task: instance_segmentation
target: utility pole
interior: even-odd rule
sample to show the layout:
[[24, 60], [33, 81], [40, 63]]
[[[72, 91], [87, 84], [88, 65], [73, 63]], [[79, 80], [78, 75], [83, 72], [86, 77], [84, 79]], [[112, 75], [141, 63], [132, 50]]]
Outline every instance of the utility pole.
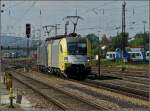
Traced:
[[67, 26], [69, 25], [69, 21], [66, 21], [65, 26], [65, 35], [67, 35]]
[[122, 5], [122, 50], [123, 54], [122, 52], [124, 58], [125, 48], [126, 47], [125, 44], [126, 46], [125, 41], [126, 43], [125, 36], [126, 36], [125, 31], [126, 26], [125, 23], [125, 10], [126, 4], [125, 0], [124, 1]]
[[[2, 13], [5, 11], [1, 9], [3, 8], [1, 7], [5, 7], [5, 4], [1, 5], [3, 4], [1, 4], [2, 0], [0, 0], [0, 83], [2, 79], [2, 24], [1, 19]], [[0, 105], [1, 103], [1, 95], [0, 96]], [[0, 86], [0, 91], [1, 89], [1, 84]], [[1, 91], [0, 93], [1, 94]]]
[[100, 70], [100, 54], [101, 56], [100, 51], [101, 50], [100, 43], [100, 31], [98, 31], [98, 36], [99, 40], [98, 47], [98, 73], [99, 79], [101, 77]]
[[42, 37], [41, 39], [42, 26], [42, 10], [40, 8], [40, 22], [39, 33], [39, 37], [38, 35], [39, 40], [37, 41], [39, 41], [38, 46], [40, 45], [41, 41]]
[[[0, 81], [1, 83], [2, 73], [1, 67], [2, 65], [1, 66], [2, 62], [1, 64], [2, 58], [2, 50], [1, 52], [2, 48], [1, 45], [2, 47], [1, 40], [1, 26], [2, 28], [1, 21], [1, 12], [2, 14], [1, 5], [1, 0], [0, 1]], [[0, 105], [1, 103], [1, 95], [0, 96]], [[1, 84], [0, 86], [0, 91], [1, 89]], [[1, 94], [1, 91], [0, 93]]]
[[[150, 0], [149, 1], [149, 11], [150, 9]], [[150, 55], [149, 57], [149, 62], [150, 64]], [[149, 50], [150, 48], [150, 43], [149, 45]], [[149, 64], [149, 69], [150, 69], [150, 65]], [[150, 97], [150, 93], [149, 92], [149, 97]], [[149, 32], [149, 36], [150, 38], [150, 34]], [[149, 28], [150, 31], [150, 26]], [[150, 81], [149, 84], [150, 86]], [[149, 24], [150, 25], [150, 21]], [[150, 102], [150, 98], [149, 99]], [[149, 108], [150, 110], [150, 107]]]
[[54, 28], [55, 26], [55, 36], [57, 36], [58, 25], [61, 25], [59, 24], [55, 24]]
[[144, 43], [143, 41], [144, 45], [144, 55], [145, 57], [146, 48], [145, 44], [146, 46], [146, 36], [145, 29], [145, 25], [147, 22], [146, 21], [142, 21], [142, 22], [144, 25], [143, 29], [144, 27], [144, 38], [143, 39]]

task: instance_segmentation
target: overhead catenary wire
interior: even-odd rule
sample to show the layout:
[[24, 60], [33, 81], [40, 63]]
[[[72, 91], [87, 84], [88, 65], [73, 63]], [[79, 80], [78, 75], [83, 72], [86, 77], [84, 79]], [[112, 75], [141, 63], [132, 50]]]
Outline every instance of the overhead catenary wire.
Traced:
[[[101, 11], [104, 13], [102, 14], [106, 13], [107, 15], [108, 11], [109, 11], [113, 12], [111, 11], [115, 9], [120, 10], [120, 14], [121, 12], [121, 8], [119, 7], [115, 8], [117, 7], [113, 8], [103, 8], [105, 7], [100, 8], [96, 7], [98, 8], [93, 8], [87, 11], [86, 12], [86, 13], [81, 13], [84, 14], [85, 14], [88, 12], [93, 11], [97, 16], [100, 10]], [[144, 8], [149, 5], [138, 5], [140, 6], [135, 6], [131, 8], [126, 9], [127, 12], [131, 12], [134, 13], [135, 16], [135, 11], [137, 7], [138, 9], [140, 8]], [[114, 11], [117, 12], [118, 12], [119, 11]], [[139, 11], [138, 10], [138, 12], [139, 12]], [[117, 14], [118, 14], [119, 13], [117, 13]], [[112, 17], [112, 14], [111, 15]], [[113, 15], [114, 15], [114, 14], [113, 13]]]
[[[135, 16], [135, 9], [138, 8], [138, 9], [141, 8], [146, 8], [142, 6], [148, 6], [146, 5], [141, 5], [139, 6], [135, 6], [131, 8], [127, 9], [129, 10], [126, 9], [127, 12], [131, 12], [131, 10], [133, 14], [132, 16], [132, 18], [134, 14]], [[112, 11], [112, 9], [120, 9], [121, 11], [121, 8], [112, 8], [108, 9], [107, 9], [103, 8], [99, 9], [98, 10], [103, 12], [103, 16], [105, 12], [106, 13], [107, 11], [108, 10]], [[97, 8], [92, 8], [94, 9], [90, 9], [97, 15], [98, 15], [98, 11], [97, 13], [95, 9]], [[112, 20], [111, 19], [111, 21], [112, 21]], [[105, 10], [106, 10], [106, 11], [105, 11]]]
[[[100, 4], [101, 8], [99, 6], [99, 10], [100, 8], [102, 12], [103, 10], [104, 14], [105, 14], [109, 13], [106, 11], [112, 11], [114, 9], [122, 9], [117, 7], [113, 8], [108, 8], [102, 7], [108, 5], [113, 5], [111, 4], [116, 2], [109, 3], [111, 2], [106, 2], [108, 3], [103, 3], [105, 4], [101, 5]], [[131, 8], [130, 8], [126, 11], [130, 12], [129, 11], [133, 11], [133, 9], [132, 9], [133, 7], [135, 11], [134, 15], [136, 15], [137, 11], [136, 13], [136, 8], [143, 8], [141, 7], [145, 8], [143, 7], [148, 5], [140, 5], [138, 6], [134, 6]], [[20, 21], [19, 18], [17, 21], [16, 19], [17, 22]], [[108, 23], [112, 23], [114, 22], [110, 22]], [[106, 17], [108, 17], [107, 14]], [[21, 18], [20, 19], [22, 19], [22, 16]], [[17, 23], [16, 25], [18, 25]], [[129, 10], [129, 9], [130, 9], [131, 10]], [[23, 18], [23, 19], [24, 19], [25, 18]], [[115, 19], [114, 18], [114, 20], [115, 20]], [[24, 20], [21, 20], [22, 21]], [[113, 20], [112, 19], [112, 21], [113, 21]]]
[[[24, 4], [24, 2], [28, 2], [26, 1], [21, 1], [18, 3], [16, 3], [11, 6], [8, 7], [4, 9], [4, 11], [11, 10], [14, 8], [15, 8]], [[12, 2], [11, 0], [10, 2]], [[13, 0], [13, 2], [14, 2], [14, 1]]]
[[[136, 9], [137, 7], [142, 7], [146, 5], [140, 5], [140, 6], [136, 6]], [[112, 23], [114, 20], [112, 20], [106, 23]], [[94, 13], [99, 14], [97, 12]], [[133, 12], [135, 14], [135, 12]], [[133, 15], [131, 17], [133, 17]], [[88, 30], [87, 28], [86, 30]], [[128, 23], [127, 26], [128, 26]], [[108, 29], [108, 26], [107, 29]], [[104, 11], [103, 12], [104, 13]], [[115, 20], [117, 20], [115, 19]], [[133, 8], [134, 9], [134, 8]], [[104, 9], [103, 9], [104, 10]]]
[[[95, 7], [90, 9], [89, 9], [82, 13], [82, 14], [86, 14], [94, 10], [98, 10], [101, 11], [105, 10], [106, 12], [114, 10], [121, 10], [121, 8], [119, 7], [112, 8], [108, 8], [102, 7], [103, 8]], [[135, 6], [131, 8], [127, 8], [129, 9], [125, 11], [127, 11], [130, 12], [128, 11], [132, 12], [134, 7], [134, 11], [137, 7], [138, 9], [141, 8], [145, 8], [147, 6], [148, 8], [148, 5], [137, 5], [139, 6]], [[111, 3], [106, 4], [108, 5], [113, 4]], [[102, 5], [105, 6], [107, 5]], [[116, 2], [112, 2], [114, 3]], [[101, 7], [101, 6], [100, 5], [100, 7]]]
[[[121, 12], [121, 7], [109, 8], [101, 7], [103, 8], [95, 7], [97, 8], [92, 8], [87, 10], [83, 13], [81, 14], [86, 14], [88, 12], [93, 11], [97, 13], [96, 10], [103, 11], [104, 13], [104, 9], [106, 14], [107, 10], [113, 11], [111, 10], [118, 9], [116, 10], [120, 9]], [[138, 9], [140, 8], [144, 8], [149, 5], [139, 5], [137, 6], [133, 6], [132, 8], [128, 8], [128, 10], [126, 7], [126, 11], [128, 12], [132, 12], [133, 10], [133, 9], [136, 10], [137, 7]], [[134, 13], [136, 12], [134, 10]], [[115, 1], [114, 3], [116, 3]]]
[[[19, 21], [19, 23], [17, 23], [18, 21], [17, 21], [12, 25], [20, 25], [23, 20], [24, 18], [25, 20], [26, 15], [29, 13], [32, 8], [34, 8], [34, 7], [36, 3], [36, 1], [33, 1], [33, 2], [29, 8], [22, 14], [21, 18], [18, 19]], [[19, 20], [19, 19], [20, 19], [21, 20]]]
[[[15, 22], [10, 26], [14, 26], [13, 27], [15, 26], [16, 28], [18, 24], [19, 27], [20, 25], [23, 20], [24, 18], [25, 20], [26, 15], [29, 13], [32, 8], [34, 8], [34, 6], [36, 3], [36, 1], [33, 1], [30, 7], [26, 9], [24, 13], [20, 16], [21, 17], [17, 19], [12, 16], [11, 15], [11, 19], [15, 20]], [[14, 11], [10, 11], [9, 9], [9, 13], [12, 13]], [[18, 21], [19, 21], [19, 22], [18, 23]], [[6, 30], [6, 32], [7, 32], [7, 31]]]
[[[20, 26], [21, 23], [25, 17], [28, 12], [33, 8], [36, 3], [36, 1], [33, 1], [30, 7], [26, 10], [25, 11], [20, 17], [21, 18], [17, 19], [10, 15], [13, 11], [9, 9], [12, 9], [10, 7], [4, 10], [8, 10], [9, 15], [8, 19], [9, 18], [11, 17], [11, 21], [12, 19], [16, 21], [11, 25], [13, 27], [17, 25]], [[24, 3], [22, 2], [18, 2], [20, 3], [16, 3], [16, 4], [12, 6], [16, 6], [20, 4], [21, 6], [21, 3]], [[9, 28], [11, 27], [8, 27], [8, 24], [7, 27]], [[6, 31], [7, 33], [7, 28]], [[9, 21], [10, 21], [10, 20], [9, 19]], [[19, 22], [18, 23], [18, 21], [19, 21]]]

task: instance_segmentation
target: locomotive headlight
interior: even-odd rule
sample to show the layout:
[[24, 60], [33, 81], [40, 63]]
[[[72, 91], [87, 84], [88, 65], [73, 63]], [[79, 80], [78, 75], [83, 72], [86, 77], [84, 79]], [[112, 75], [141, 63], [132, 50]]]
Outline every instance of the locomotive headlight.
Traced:
[[64, 57], [64, 61], [67, 62], [68, 62], [68, 57]]
[[90, 57], [87, 57], [87, 62], [91, 61], [90, 60]]

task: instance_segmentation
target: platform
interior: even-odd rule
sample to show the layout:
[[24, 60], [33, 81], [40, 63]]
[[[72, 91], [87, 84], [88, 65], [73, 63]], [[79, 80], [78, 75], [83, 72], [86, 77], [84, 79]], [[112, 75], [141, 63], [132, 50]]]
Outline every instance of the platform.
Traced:
[[[22, 99], [21, 104], [16, 103], [16, 99], [13, 100], [14, 106], [16, 108], [9, 108], [10, 103], [9, 96], [9, 91], [7, 89], [5, 83], [4, 85], [2, 78], [0, 81], [0, 111], [4, 111], [7, 110], [5, 111], [12, 110], [17, 111], [15, 110], [20, 111], [29, 111], [27, 110], [32, 109], [32, 107], [29, 101], [24, 97], [22, 97]], [[13, 95], [16, 96], [16, 94]]]

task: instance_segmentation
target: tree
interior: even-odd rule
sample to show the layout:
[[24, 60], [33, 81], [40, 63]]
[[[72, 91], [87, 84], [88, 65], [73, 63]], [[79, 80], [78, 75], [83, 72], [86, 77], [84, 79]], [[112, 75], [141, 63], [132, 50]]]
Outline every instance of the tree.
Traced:
[[128, 43], [130, 44], [128, 45], [133, 46], [143, 46], [144, 42], [144, 39], [141, 37], [137, 38], [136, 38]]
[[106, 36], [105, 33], [102, 37], [102, 39], [100, 43], [102, 44], [100, 45], [109, 45], [110, 41]]
[[145, 42], [148, 43], [149, 43], [149, 32], [144, 33], [146, 34], [142, 33], [138, 33], [133, 37], [136, 38], [145, 38]]
[[[128, 35], [130, 34], [126, 33], [125, 32], [125, 36], [123, 36], [123, 33], [121, 33], [116, 36], [112, 37], [112, 43], [111, 47], [114, 49], [118, 48], [122, 49], [123, 43], [124, 41], [125, 43], [125, 48], [128, 44]], [[124, 37], [126, 38], [123, 38]]]
[[99, 37], [92, 33], [90, 34], [89, 34], [86, 36], [90, 41], [92, 45], [93, 52], [94, 56], [96, 54], [98, 54], [99, 47], [98, 47], [100, 42], [99, 41]]
[[[147, 31], [144, 35], [144, 33], [138, 33], [134, 36], [134, 40], [130, 41], [129, 44], [131, 46], [137, 47], [140, 46], [144, 46], [145, 44], [145, 49], [148, 50], [149, 50], [149, 34]], [[145, 42], [144, 43], [144, 41], [145, 41]]]

